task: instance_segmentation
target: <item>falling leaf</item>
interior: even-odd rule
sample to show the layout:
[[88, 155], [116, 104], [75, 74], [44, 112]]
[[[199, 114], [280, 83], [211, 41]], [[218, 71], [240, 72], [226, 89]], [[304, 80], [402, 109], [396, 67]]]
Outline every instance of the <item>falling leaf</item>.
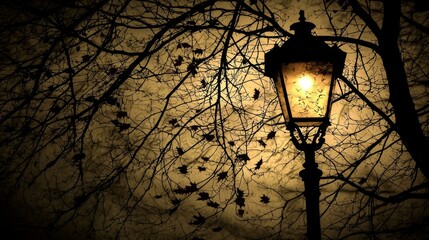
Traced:
[[178, 167], [180, 173], [185, 174], [189, 173], [188, 172], [187, 167], [186, 165], [181, 165], [183, 166]]
[[245, 206], [245, 202], [244, 193], [242, 190], [238, 189], [237, 190], [237, 199], [236, 197], [235, 202], [240, 208]]
[[177, 205], [181, 203], [181, 200], [176, 198], [172, 199], [171, 198], [171, 202], [173, 205]]
[[131, 125], [127, 123], [123, 123], [119, 122], [116, 118], [115, 120], [111, 120], [111, 124], [112, 123], [117, 127], [119, 128], [119, 132], [121, 132], [128, 129]]
[[203, 78], [200, 82], [201, 84], [201, 88], [206, 88], [207, 84], [207, 83]]
[[235, 146], [235, 142], [234, 141], [230, 141], [227, 143], [231, 146]]
[[217, 173], [218, 178], [218, 182], [227, 178], [227, 171], [223, 171], [225, 172], [222, 172], [218, 174]]
[[128, 116], [127, 112], [123, 111], [119, 111], [116, 113], [116, 117], [119, 118], [124, 118]]
[[179, 147], [176, 148], [178, 154], [181, 155], [183, 155], [185, 153], [183, 149]]
[[267, 136], [267, 140], [272, 139], [276, 138], [275, 137], [276, 132], [275, 131], [271, 131]]
[[205, 200], [208, 200], [209, 198], [209, 194], [206, 192], [201, 192], [197, 195], [201, 196], [196, 200], [203, 200], [201, 201]]
[[249, 156], [246, 154], [238, 154], [237, 157], [237, 159], [242, 161], [246, 161], [250, 160]]
[[219, 232], [224, 228], [220, 226], [218, 227], [212, 228], [212, 231], [215, 232]]
[[180, 186], [176, 189], [175, 189], [172, 191], [178, 194], [186, 194], [198, 191], [198, 188], [196, 183], [192, 183], [191, 181], [190, 185], [185, 186], [185, 188], [180, 187]]
[[263, 162], [263, 161], [261, 158], [256, 164], [255, 166], [255, 170], [259, 170]]
[[258, 140], [258, 142], [264, 149], [266, 147], [266, 143], [261, 139], [262, 140]]
[[163, 197], [160, 195], [155, 195], [154, 197], [155, 199], [159, 199]]
[[219, 206], [219, 204], [213, 201], [209, 201], [208, 200], [207, 205], [213, 208], [218, 208]]
[[178, 49], [181, 48], [191, 48], [191, 45], [187, 43], [179, 43], [177, 47]]
[[204, 134], [202, 135], [204, 139], [208, 141], [212, 141], [215, 137], [214, 135], [210, 134]]
[[184, 59], [183, 58], [180, 54], [178, 57], [174, 62], [174, 66], [180, 66], [183, 62]]
[[195, 49], [193, 52], [198, 55], [199, 55], [203, 54], [203, 50], [198, 48], [199, 49]]
[[115, 126], [119, 126], [121, 124], [116, 118], [115, 120], [111, 120], [111, 124], [112, 122]]
[[195, 130], [194, 131], [198, 130], [199, 126], [197, 125], [194, 125], [190, 126], [191, 130]]
[[206, 168], [202, 166], [198, 166], [198, 170], [201, 171], [199, 172], [206, 171]]
[[175, 126], [177, 123], [178, 122], [176, 118], [172, 118], [174, 119], [169, 120], [169, 124], [172, 124], [170, 125]]
[[259, 98], [260, 92], [259, 90], [255, 88], [254, 90], [253, 99], [256, 100]]
[[76, 154], [72, 157], [73, 161], [78, 162], [82, 161], [86, 156], [86, 154], [82, 152], [83, 153], [78, 153]]
[[199, 213], [198, 212], [198, 216], [193, 215], [195, 216], [193, 216], [195, 220], [190, 222], [189, 224], [192, 225], [201, 225], [205, 223], [205, 217], [204, 217]]
[[173, 192], [179, 194], [185, 194], [189, 193], [185, 188], [179, 187], [177, 189], [173, 189]]
[[247, 201], [242, 197], [237, 197], [234, 202], [240, 207], [242, 207], [246, 206], [245, 202]]
[[119, 132], [121, 132], [127, 130], [131, 125], [127, 123], [122, 123], [119, 127]]
[[109, 74], [112, 75], [116, 74], [118, 71], [118, 69], [114, 67], [111, 67], [109, 70]]
[[237, 214], [239, 217], [243, 217], [244, 214], [244, 210], [242, 209], [238, 209]]
[[93, 96], [89, 96], [87, 97], [83, 100], [90, 102], [95, 102], [98, 100]]
[[117, 98], [109, 96], [107, 98], [106, 96], [105, 102], [110, 105], [119, 105]]
[[261, 196], [261, 198], [260, 202], [265, 203], [263, 204], [268, 204], [270, 202], [270, 198], [264, 194], [265, 195]]
[[191, 45], [187, 43], [181, 43], [181, 47], [184, 48], [191, 48]]
[[196, 183], [192, 183], [192, 181], [188, 187], [187, 185], [185, 189], [189, 191], [194, 192], [198, 190]]
[[206, 162], [210, 160], [209, 159], [208, 157], [201, 157], [203, 160], [204, 161]]
[[361, 185], [364, 184], [367, 180], [367, 178], [361, 178], [359, 182], [357, 182]]
[[194, 77], [197, 73], [197, 67], [195, 63], [190, 63], [187, 68], [187, 72], [188, 70]]
[[83, 57], [82, 55], [82, 62], [88, 62], [91, 58], [92, 57], [88, 55], [84, 55]]

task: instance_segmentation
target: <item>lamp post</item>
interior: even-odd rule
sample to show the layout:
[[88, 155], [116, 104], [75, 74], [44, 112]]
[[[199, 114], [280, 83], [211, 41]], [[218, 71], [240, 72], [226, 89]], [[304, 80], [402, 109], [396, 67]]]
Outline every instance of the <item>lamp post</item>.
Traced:
[[283, 115], [293, 143], [297, 149], [304, 152], [305, 156], [304, 170], [300, 172], [305, 188], [304, 195], [306, 200], [307, 230], [307, 240], [321, 240], [319, 200], [320, 193], [319, 183], [322, 173], [315, 160], [315, 151], [322, 146], [326, 129], [329, 124], [329, 118], [332, 100], [332, 94], [335, 80], [343, 71], [346, 54], [335, 46], [331, 47], [321, 40], [311, 34], [311, 30], [316, 27], [313, 23], [305, 21], [304, 13], [301, 9], [299, 22], [292, 24], [290, 28], [295, 31], [294, 35], [284, 42], [281, 47], [277, 46], [265, 54], [265, 75], [273, 79], [274, 81]]

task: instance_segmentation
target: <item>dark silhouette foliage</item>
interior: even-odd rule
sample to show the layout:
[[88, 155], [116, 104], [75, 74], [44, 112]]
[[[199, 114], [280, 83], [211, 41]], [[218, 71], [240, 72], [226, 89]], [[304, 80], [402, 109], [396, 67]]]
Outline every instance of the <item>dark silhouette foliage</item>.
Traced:
[[[325, 143], [315, 156], [322, 171], [320, 204], [323, 239], [425, 239], [429, 230], [429, 144], [429, 61], [429, 11], [427, 0], [392, 1], [323, 0], [317, 1], [236, 0], [232, 1], [204, 0], [179, 0], [23, 1], [0, 2], [0, 185], [0, 216], [3, 233], [24, 239], [305, 239], [305, 203], [300, 176], [304, 155], [293, 146], [286, 128], [272, 80], [264, 75], [264, 54], [291, 36], [289, 26], [298, 20], [298, 10], [305, 9], [307, 20], [317, 24], [314, 34], [331, 45], [335, 44], [348, 53], [343, 76], [336, 80], [332, 112]], [[316, 130], [308, 127], [304, 133]]]

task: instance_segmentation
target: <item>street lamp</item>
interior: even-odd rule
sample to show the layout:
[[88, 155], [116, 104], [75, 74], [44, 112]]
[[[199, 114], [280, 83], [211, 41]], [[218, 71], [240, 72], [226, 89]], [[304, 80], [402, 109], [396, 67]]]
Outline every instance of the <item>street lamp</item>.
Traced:
[[290, 28], [295, 31], [294, 35], [284, 42], [281, 47], [277, 46], [265, 54], [265, 75], [273, 79], [287, 127], [291, 134], [291, 140], [298, 150], [304, 151], [305, 157], [304, 169], [299, 173], [304, 182], [305, 190], [304, 194], [306, 201], [307, 223], [307, 239], [321, 239], [319, 201], [319, 182], [322, 172], [315, 161], [315, 151], [320, 148], [324, 141], [325, 132], [328, 125], [334, 85], [336, 78], [341, 75], [344, 65], [346, 54], [336, 46], [331, 47], [321, 40], [310, 33], [316, 27], [313, 23], [305, 21], [304, 13], [301, 9], [299, 22], [292, 24]]

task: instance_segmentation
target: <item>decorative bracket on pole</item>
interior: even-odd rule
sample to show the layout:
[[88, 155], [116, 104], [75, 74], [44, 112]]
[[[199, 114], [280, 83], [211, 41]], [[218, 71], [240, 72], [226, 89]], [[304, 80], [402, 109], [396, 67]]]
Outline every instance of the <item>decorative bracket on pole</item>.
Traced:
[[315, 151], [321, 148], [325, 141], [324, 137], [326, 132], [327, 127], [330, 125], [329, 121], [325, 121], [321, 126], [317, 127], [306, 127], [307, 131], [303, 132], [299, 126], [293, 122], [289, 122], [287, 125], [287, 129], [289, 130], [291, 136], [291, 140], [296, 148], [301, 151], [305, 151], [311, 149]]

